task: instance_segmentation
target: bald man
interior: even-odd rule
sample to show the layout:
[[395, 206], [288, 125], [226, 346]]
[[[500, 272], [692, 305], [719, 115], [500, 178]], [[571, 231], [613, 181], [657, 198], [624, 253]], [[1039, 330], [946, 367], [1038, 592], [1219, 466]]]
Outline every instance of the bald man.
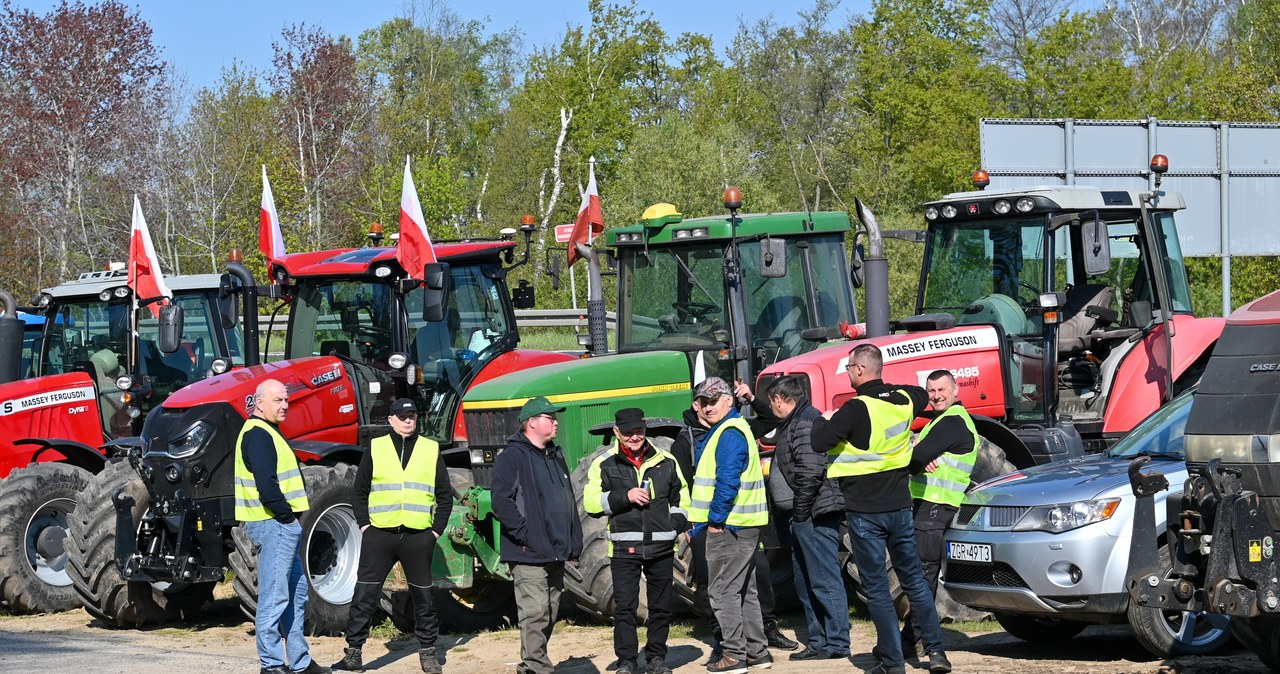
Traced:
[[239, 433], [235, 456], [235, 518], [244, 524], [248, 536], [259, 547], [258, 572], [259, 597], [255, 619], [256, 641], [262, 674], [325, 674], [331, 671], [312, 660], [303, 632], [304, 614], [309, 590], [300, 554], [302, 531], [298, 518], [309, 506], [301, 470], [294, 453], [277, 427], [285, 420], [288, 409], [288, 390], [280, 381], [270, 379], [261, 383], [255, 392], [253, 411]]

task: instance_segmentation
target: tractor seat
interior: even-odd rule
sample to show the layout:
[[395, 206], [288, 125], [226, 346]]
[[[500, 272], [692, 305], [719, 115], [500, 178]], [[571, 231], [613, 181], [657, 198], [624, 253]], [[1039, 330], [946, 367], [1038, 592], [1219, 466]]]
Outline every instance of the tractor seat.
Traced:
[[1063, 320], [1059, 327], [1057, 351], [1060, 356], [1074, 353], [1088, 349], [1091, 345], [1090, 333], [1099, 327], [1100, 319], [1097, 312], [1085, 311], [1092, 306], [1110, 309], [1112, 302], [1114, 291], [1110, 286], [1102, 284], [1084, 284], [1067, 289], [1066, 301], [1062, 311]]

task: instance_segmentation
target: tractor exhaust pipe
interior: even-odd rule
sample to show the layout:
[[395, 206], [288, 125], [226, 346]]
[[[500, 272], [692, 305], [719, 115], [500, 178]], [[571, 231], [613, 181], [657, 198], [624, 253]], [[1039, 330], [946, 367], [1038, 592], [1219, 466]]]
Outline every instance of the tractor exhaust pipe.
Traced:
[[21, 353], [24, 331], [24, 322], [17, 317], [17, 306], [15, 300], [9, 292], [0, 290], [0, 304], [3, 308], [3, 315], [0, 319], [0, 384], [16, 381], [22, 376], [21, 369]]
[[880, 229], [874, 213], [859, 200], [855, 198], [858, 217], [865, 229], [868, 237], [867, 255], [864, 259], [865, 288], [866, 330], [866, 337], [877, 337], [889, 334], [889, 311], [888, 262], [884, 255]]
[[245, 366], [259, 365], [261, 361], [258, 349], [260, 348], [258, 318], [258, 290], [251, 273], [239, 262], [229, 261], [227, 265], [227, 272], [240, 281], [243, 292], [243, 336], [245, 344]]
[[587, 304], [588, 333], [590, 338], [590, 349], [589, 353], [593, 356], [605, 355], [608, 349], [605, 305], [602, 296], [602, 280], [600, 264], [597, 253], [592, 246], [578, 242], [574, 242], [575, 248], [579, 255], [587, 260], [589, 277], [589, 292]]

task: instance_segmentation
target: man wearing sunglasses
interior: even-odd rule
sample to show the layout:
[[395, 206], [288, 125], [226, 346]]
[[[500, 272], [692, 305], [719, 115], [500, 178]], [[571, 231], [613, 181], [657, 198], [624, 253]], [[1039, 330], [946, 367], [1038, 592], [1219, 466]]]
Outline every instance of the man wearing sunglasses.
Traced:
[[517, 674], [552, 674], [554, 666], [546, 649], [557, 617], [564, 580], [565, 564], [578, 558], [582, 550], [582, 534], [576, 499], [562, 451], [554, 442], [558, 429], [557, 415], [566, 409], [540, 396], [529, 400], [523, 405], [518, 416], [521, 430], [508, 438], [506, 446], [495, 459], [491, 491], [493, 512], [501, 524], [501, 561], [509, 563], [513, 577], [521, 639], [521, 662], [517, 667]]
[[431, 565], [436, 539], [443, 533], [451, 512], [453, 497], [444, 461], [434, 440], [417, 434], [418, 413], [414, 401], [406, 397], [394, 401], [387, 421], [393, 431], [373, 439], [357, 470], [352, 507], [361, 532], [361, 547], [356, 586], [349, 611], [344, 657], [333, 666], [333, 670], [364, 671], [362, 650], [376, 612], [383, 584], [396, 562], [401, 563], [415, 610], [415, 635], [418, 639], [420, 667], [428, 674], [438, 674], [443, 670], [434, 651], [440, 625], [431, 600]]

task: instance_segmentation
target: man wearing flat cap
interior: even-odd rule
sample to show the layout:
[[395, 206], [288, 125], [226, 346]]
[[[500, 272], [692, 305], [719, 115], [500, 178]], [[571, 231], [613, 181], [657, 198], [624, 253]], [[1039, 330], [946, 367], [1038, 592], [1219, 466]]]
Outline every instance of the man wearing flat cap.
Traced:
[[665, 663], [673, 590], [674, 549], [676, 537], [687, 528], [688, 490], [674, 457], [653, 445], [646, 437], [646, 421], [642, 409], [626, 408], [616, 412], [613, 430], [615, 439], [611, 446], [592, 462], [583, 491], [583, 508], [591, 516], [608, 518], [609, 557], [615, 597], [614, 628], [614, 647], [618, 662], [616, 674], [639, 674], [636, 620], [641, 574], [645, 577], [648, 612], [645, 674], [670, 674], [671, 668]]
[[362, 644], [367, 640], [384, 581], [397, 561], [402, 565], [415, 611], [415, 635], [418, 640], [420, 666], [427, 674], [439, 674], [442, 670], [434, 649], [440, 625], [431, 600], [431, 565], [436, 540], [444, 531], [452, 509], [453, 496], [446, 468], [436, 441], [416, 434], [418, 414], [414, 401], [406, 397], [393, 401], [388, 420], [393, 432], [374, 437], [357, 470], [353, 501], [354, 515], [362, 533], [357, 582], [349, 612], [344, 657], [333, 666], [334, 670], [363, 671]]
[[549, 657], [547, 647], [556, 620], [564, 583], [564, 564], [578, 558], [582, 549], [582, 532], [577, 510], [577, 503], [562, 450], [554, 443], [558, 422], [557, 415], [566, 408], [552, 404], [545, 396], [527, 400], [519, 412], [520, 431], [512, 435], [495, 460], [491, 492], [493, 511], [500, 523], [501, 560], [509, 564], [513, 578], [521, 637], [521, 662], [517, 667], [518, 674], [551, 674], [554, 666]]

